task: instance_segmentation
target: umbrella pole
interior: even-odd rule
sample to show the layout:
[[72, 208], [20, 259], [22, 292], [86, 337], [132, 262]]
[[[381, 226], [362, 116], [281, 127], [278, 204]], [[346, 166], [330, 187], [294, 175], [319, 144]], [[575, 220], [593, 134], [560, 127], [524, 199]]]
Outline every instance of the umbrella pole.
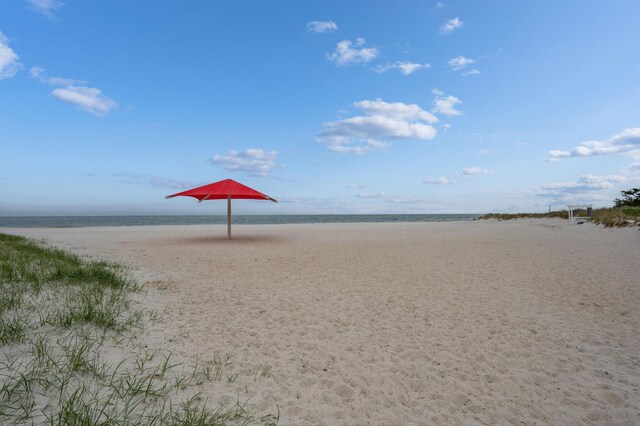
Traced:
[[231, 236], [231, 195], [229, 194], [227, 199], [228, 203], [228, 212], [227, 217], [228, 227], [228, 239], [232, 239]]

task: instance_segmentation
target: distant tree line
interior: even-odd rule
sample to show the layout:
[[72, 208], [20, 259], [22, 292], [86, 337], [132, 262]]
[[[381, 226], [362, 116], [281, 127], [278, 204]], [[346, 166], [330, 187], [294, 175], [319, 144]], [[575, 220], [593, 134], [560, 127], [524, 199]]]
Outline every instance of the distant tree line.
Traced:
[[633, 188], [626, 191], [621, 191], [622, 197], [620, 198], [615, 198], [614, 203], [615, 207], [640, 206], [640, 188]]

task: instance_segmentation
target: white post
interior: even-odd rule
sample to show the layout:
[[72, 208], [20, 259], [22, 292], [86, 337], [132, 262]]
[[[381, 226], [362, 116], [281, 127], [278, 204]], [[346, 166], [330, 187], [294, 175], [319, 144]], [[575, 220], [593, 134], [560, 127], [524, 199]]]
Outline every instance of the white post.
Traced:
[[229, 194], [227, 199], [228, 203], [228, 213], [227, 217], [228, 221], [228, 239], [232, 239], [231, 236], [231, 195]]
[[570, 224], [572, 224], [574, 223], [573, 214], [573, 206], [568, 206], [569, 210], [569, 220]]

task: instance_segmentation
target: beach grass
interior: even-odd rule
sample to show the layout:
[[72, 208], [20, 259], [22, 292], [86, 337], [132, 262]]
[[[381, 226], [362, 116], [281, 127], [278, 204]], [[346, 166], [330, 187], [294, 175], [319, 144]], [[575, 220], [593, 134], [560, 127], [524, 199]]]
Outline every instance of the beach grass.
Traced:
[[[605, 227], [625, 227], [640, 226], [640, 208], [636, 207], [625, 207], [619, 208], [616, 207], [612, 208], [606, 208], [594, 209], [592, 213], [592, 221]], [[478, 220], [486, 220], [490, 219], [501, 220], [508, 220], [526, 218], [555, 218], [568, 219], [568, 211], [564, 210], [558, 211], [551, 211], [547, 213], [517, 213], [513, 214], [495, 213], [488, 213], [478, 218]], [[574, 210], [575, 217], [587, 216], [586, 210], [582, 209]]]
[[59, 249], [16, 236], [0, 234], [0, 424], [105, 425], [137, 424], [142, 425], [209, 425], [258, 423], [263, 424], [278, 424], [278, 414], [259, 415], [249, 407], [249, 401], [238, 398], [234, 404], [211, 405], [201, 392], [207, 382], [233, 383], [239, 374], [232, 369], [230, 358], [216, 355], [192, 368], [185, 368], [179, 363], [173, 362], [171, 353], [163, 351], [139, 351], [135, 344], [128, 348], [126, 342], [134, 342], [145, 327], [145, 318], [158, 321], [159, 315], [145, 310], [133, 302], [132, 296], [142, 290], [122, 266], [107, 262], [84, 259]]

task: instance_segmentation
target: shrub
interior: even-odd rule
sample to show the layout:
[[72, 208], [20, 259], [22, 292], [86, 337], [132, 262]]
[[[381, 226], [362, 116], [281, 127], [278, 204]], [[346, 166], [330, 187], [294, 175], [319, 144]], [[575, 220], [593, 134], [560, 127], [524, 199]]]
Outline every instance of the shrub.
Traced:
[[640, 206], [640, 188], [633, 188], [626, 191], [621, 191], [622, 197], [621, 199], [615, 199], [614, 202], [615, 207], [636, 206]]

